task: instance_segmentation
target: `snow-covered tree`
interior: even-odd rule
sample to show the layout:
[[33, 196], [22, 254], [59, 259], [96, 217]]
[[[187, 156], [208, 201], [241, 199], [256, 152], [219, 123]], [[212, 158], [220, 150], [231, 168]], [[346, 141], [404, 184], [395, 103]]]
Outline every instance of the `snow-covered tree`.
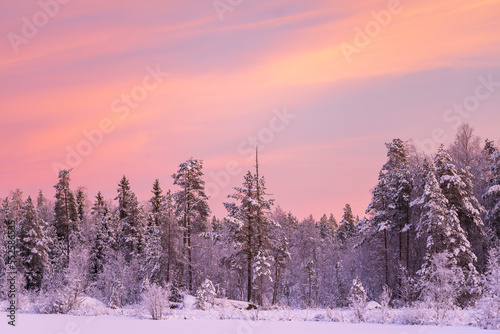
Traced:
[[112, 291], [109, 302], [109, 307], [113, 309], [122, 308], [123, 304], [122, 299], [123, 301], [124, 291], [124, 287], [122, 283], [118, 280], [113, 284], [112, 289]]
[[435, 254], [447, 252], [457, 266], [462, 269], [462, 276], [468, 279], [468, 291], [465, 293], [473, 293], [477, 287], [477, 272], [474, 266], [475, 256], [471, 250], [470, 244], [464, 231], [460, 225], [459, 219], [454, 207], [449, 208], [449, 203], [442, 192], [435, 175], [434, 170], [432, 165], [426, 163], [424, 168], [426, 172], [425, 175], [425, 186], [423, 195], [418, 201], [421, 211], [420, 221], [418, 227], [418, 235], [426, 240], [426, 252], [423, 266], [419, 272], [424, 280], [428, 280], [432, 273], [433, 268], [432, 263]]
[[467, 169], [463, 169], [457, 170], [451, 157], [442, 144], [435, 158], [435, 164], [437, 179], [444, 195], [448, 199], [448, 208], [454, 207], [457, 213], [460, 223], [468, 238], [476, 243], [480, 243], [483, 235], [483, 222], [481, 216], [484, 210], [474, 195], [472, 181], [472, 176]]
[[150, 314], [153, 320], [161, 320], [163, 317], [165, 311], [169, 309], [170, 304], [169, 300], [170, 296], [170, 289], [168, 286], [166, 287], [150, 282], [146, 280], [144, 287], [144, 291], [141, 296], [143, 304], [146, 309]]
[[36, 209], [38, 213], [39, 216], [43, 221], [48, 222], [50, 221], [52, 217], [51, 208], [49, 203], [47, 199], [44, 195], [42, 190], [39, 190], [38, 196], [36, 202]]
[[453, 308], [456, 303], [465, 279], [461, 268], [457, 266], [456, 259], [447, 251], [432, 254], [428, 270], [422, 272], [423, 276], [421, 281], [422, 295], [423, 299], [428, 305], [434, 309], [437, 323], [442, 323], [445, 319], [447, 312]]
[[162, 280], [161, 269], [161, 261], [163, 250], [162, 241], [162, 237], [160, 227], [150, 223], [147, 227], [145, 237], [146, 243], [145, 241], [144, 261], [142, 269], [143, 274], [148, 278], [150, 282], [156, 284], [160, 284]]
[[450, 146], [449, 150], [453, 160], [457, 163], [458, 167], [464, 169], [472, 167], [475, 159], [479, 155], [481, 150], [480, 143], [480, 138], [474, 134], [474, 129], [467, 123], [463, 123], [458, 129], [454, 142]]
[[278, 303], [282, 288], [283, 274], [289, 263], [291, 257], [289, 237], [290, 237], [290, 220], [282, 209], [278, 207], [272, 215], [273, 222], [271, 251], [274, 269], [272, 274], [273, 280], [273, 290], [272, 305]]
[[193, 273], [192, 234], [205, 230], [208, 217], [211, 212], [208, 205], [208, 198], [205, 192], [205, 182], [203, 179], [203, 161], [191, 158], [180, 164], [177, 173], [173, 174], [174, 184], [181, 188], [173, 196], [176, 207], [176, 214], [180, 217], [183, 235], [183, 243], [185, 262], [188, 265], [184, 267], [184, 279], [186, 280], [189, 291], [193, 291]]
[[[406, 266], [409, 267], [410, 257], [410, 235], [412, 228], [410, 217], [410, 204], [413, 187], [413, 180], [409, 162], [409, 155], [405, 143], [400, 139], [395, 139], [390, 143], [386, 143], [387, 151], [387, 161], [382, 168], [379, 174], [379, 181], [373, 192], [373, 198], [366, 211], [370, 215], [369, 224], [373, 235], [381, 236], [383, 247], [379, 257], [383, 258], [385, 277], [385, 284], [394, 289], [396, 284], [391, 278], [397, 276], [393, 273], [399, 269], [398, 262], [403, 263], [403, 251], [406, 250], [405, 258]], [[394, 246], [398, 248], [397, 257], [389, 250]], [[392, 236], [397, 236], [398, 244], [396, 245], [391, 244]], [[406, 242], [403, 242], [403, 237], [406, 232]], [[396, 261], [389, 261], [392, 259]]]
[[[254, 273], [254, 263], [258, 254], [263, 258], [268, 256], [267, 254], [271, 247], [271, 233], [273, 222], [269, 219], [268, 212], [275, 201], [272, 199], [265, 199], [266, 193], [265, 180], [259, 176], [258, 159], [256, 159], [256, 171], [254, 175], [250, 171], [245, 175], [242, 187], [234, 187], [235, 192], [228, 196], [241, 203], [239, 205], [233, 202], [224, 204], [229, 216], [225, 217], [226, 231], [226, 237], [227, 241], [233, 244], [234, 248], [237, 252], [236, 256], [245, 258], [247, 273], [247, 302], [252, 300], [253, 292], [255, 289], [255, 302], [262, 304], [265, 287], [264, 287], [267, 274], [267, 270], [259, 273]], [[254, 278], [256, 274], [258, 275], [257, 287], [254, 286]]]
[[47, 225], [43, 220], [39, 218], [31, 198], [29, 196], [25, 203], [23, 218], [19, 225], [19, 233], [18, 237], [19, 243], [19, 254], [21, 261], [26, 283], [27, 290], [39, 290], [41, 286], [44, 274], [49, 261], [49, 247], [51, 242], [46, 234]]
[[358, 231], [356, 227], [356, 221], [351, 208], [350, 204], [345, 204], [344, 211], [342, 219], [340, 223], [337, 231], [337, 235], [340, 241], [345, 242], [356, 236]]
[[11, 217], [17, 224], [23, 217], [24, 211], [24, 207], [25, 203], [23, 199], [23, 192], [19, 189], [17, 189], [11, 193], [10, 207], [10, 211]]
[[101, 191], [97, 193], [95, 202], [91, 210], [91, 215], [95, 233], [95, 237], [92, 242], [90, 256], [90, 271], [91, 279], [95, 281], [99, 275], [102, 272], [107, 259], [106, 258], [115, 244], [115, 240], [111, 225], [111, 221], [112, 219], [110, 209], [102, 196]]
[[196, 308], [202, 310], [209, 310], [215, 302], [216, 293], [214, 285], [210, 279], [206, 278], [205, 280], [197, 290], [196, 295]]
[[367, 295], [365, 290], [359, 277], [356, 277], [353, 281], [350, 292], [349, 299], [350, 305], [353, 309], [357, 321], [362, 322], [364, 321], [364, 316], [366, 312]]
[[82, 222], [84, 219], [85, 214], [86, 210], [86, 197], [84, 191], [82, 187], [79, 187], [76, 192], [75, 198], [77, 209], [77, 213], [79, 221]]
[[485, 150], [490, 156], [491, 162], [489, 181], [488, 187], [483, 197], [485, 201], [487, 210], [487, 220], [489, 228], [496, 234], [496, 238], [500, 238], [500, 151], [495, 147], [493, 143], [487, 143]]
[[163, 223], [161, 229], [163, 250], [161, 263], [163, 267], [162, 272], [165, 276], [165, 281], [169, 283], [172, 279], [172, 271], [178, 263], [180, 231], [175, 212], [172, 193], [169, 189], [167, 193], [164, 197], [162, 204], [161, 215]]
[[135, 193], [131, 191], [128, 179], [124, 176], [118, 185], [117, 191], [119, 195], [114, 199], [119, 201], [118, 209], [120, 220], [120, 226], [121, 234], [119, 238], [119, 244], [125, 255], [125, 259], [129, 261], [133, 258], [137, 259], [142, 253], [144, 249], [144, 243], [145, 225], [143, 211], [139, 204]]
[[382, 323], [385, 323], [388, 319], [389, 313], [390, 303], [392, 296], [392, 292], [388, 286], [384, 285], [382, 289], [382, 291], [379, 297], [379, 299], [381, 307], [381, 317]]
[[77, 229], [78, 221], [78, 215], [76, 201], [73, 192], [70, 188], [70, 175], [71, 169], [69, 170], [61, 170], [59, 173], [59, 182], [54, 187], [56, 190], [55, 198], [56, 198], [54, 209], [54, 223], [59, 240], [65, 249], [66, 257], [66, 261], [69, 262], [70, 247], [70, 237], [72, 232]]
[[495, 245], [497, 246], [491, 248], [489, 253], [487, 269], [484, 279], [484, 293], [477, 306], [477, 313], [476, 317], [479, 325], [486, 329], [500, 329], [500, 244]]
[[318, 223], [318, 227], [320, 231], [320, 235], [322, 239], [325, 243], [332, 244], [335, 236], [335, 233], [338, 227], [334, 217], [331, 214], [329, 219], [326, 214], [324, 214]]

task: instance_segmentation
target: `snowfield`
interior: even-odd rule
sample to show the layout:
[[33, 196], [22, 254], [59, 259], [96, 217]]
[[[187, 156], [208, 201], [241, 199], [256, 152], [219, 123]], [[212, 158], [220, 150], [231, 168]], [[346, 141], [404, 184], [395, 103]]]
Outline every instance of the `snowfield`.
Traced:
[[465, 334], [488, 333], [500, 333], [500, 331], [488, 331], [473, 327], [461, 326], [410, 326], [386, 324], [355, 324], [330, 322], [278, 321], [215, 320], [191, 320], [171, 319], [156, 321], [120, 316], [82, 316], [60, 315], [18, 314], [17, 327], [7, 326], [6, 313], [0, 313], [1, 318], [0, 333], [33, 334], [80, 334], [141, 333], [153, 334], [157, 333], [194, 334], [276, 334], [280, 333], [293, 334], [305, 333], [324, 334], [340, 333], [357, 334], [376, 334], [380, 333], [387, 334]]

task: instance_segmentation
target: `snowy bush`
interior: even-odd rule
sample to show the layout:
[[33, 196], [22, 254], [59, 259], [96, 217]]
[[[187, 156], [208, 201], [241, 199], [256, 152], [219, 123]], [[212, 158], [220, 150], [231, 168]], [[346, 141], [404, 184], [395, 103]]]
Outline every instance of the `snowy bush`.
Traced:
[[394, 314], [391, 318], [391, 323], [397, 324], [408, 325], [424, 325], [430, 321], [431, 316], [426, 313], [425, 310], [418, 308], [403, 308], [398, 310], [395, 310]]
[[392, 293], [391, 292], [390, 288], [386, 287], [388, 286], [384, 284], [382, 292], [379, 298], [380, 299], [380, 303], [381, 309], [380, 307], [381, 318], [381, 322], [384, 323], [388, 320], [389, 312], [390, 308], [389, 305], [391, 298]]
[[488, 329], [500, 329], [500, 300], [497, 298], [487, 297], [483, 297], [477, 304], [475, 318], [477, 323], [481, 328]]
[[214, 302], [216, 294], [214, 286], [212, 282], [207, 278], [198, 289], [197, 291], [196, 300], [196, 308], [202, 310], [206, 310], [210, 309]]
[[366, 292], [362, 284], [361, 280], [357, 276], [357, 278], [353, 280], [353, 284], [351, 288], [349, 300], [355, 316], [356, 321], [360, 322], [364, 322], [364, 316], [366, 312], [366, 307], [367, 297]]
[[144, 308], [148, 311], [151, 316], [153, 320], [160, 320], [163, 318], [163, 314], [166, 309], [169, 309], [169, 303], [170, 291], [169, 286], [165, 288], [159, 285], [153, 283], [151, 284], [146, 280], [144, 287], [144, 291], [142, 294], [142, 301]]
[[483, 297], [477, 304], [476, 321], [479, 326], [486, 329], [500, 329], [500, 246], [496, 246], [490, 250], [488, 262], [488, 270], [485, 276], [484, 281], [485, 292]]
[[83, 294], [81, 280], [75, 280], [70, 282], [61, 289], [51, 296], [53, 297], [48, 300], [49, 304], [44, 308], [47, 313], [59, 313], [64, 314], [68, 313], [73, 310], [78, 309], [83, 299]]
[[446, 251], [432, 256], [430, 267], [426, 270], [426, 274], [422, 279], [422, 292], [424, 300], [435, 312], [435, 318], [436, 322], [441, 324], [444, 322], [447, 312], [453, 308], [460, 293], [460, 288], [464, 281], [463, 272], [457, 265], [455, 259], [451, 257], [450, 253]]

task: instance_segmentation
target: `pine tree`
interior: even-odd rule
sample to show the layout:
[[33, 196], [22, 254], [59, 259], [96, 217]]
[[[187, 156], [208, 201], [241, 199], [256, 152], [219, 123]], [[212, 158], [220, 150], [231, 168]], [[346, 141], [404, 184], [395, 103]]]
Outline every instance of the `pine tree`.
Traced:
[[468, 303], [468, 299], [473, 299], [478, 292], [474, 290], [478, 288], [477, 276], [478, 274], [474, 265], [476, 258], [471, 248], [465, 232], [460, 225], [457, 213], [453, 206], [449, 209], [449, 203], [442, 191], [435, 176], [433, 167], [425, 162], [425, 185], [424, 192], [418, 203], [422, 210], [417, 231], [419, 236], [425, 238], [426, 242], [426, 252], [424, 264], [419, 272], [425, 281], [432, 275], [432, 261], [435, 254], [439, 254], [444, 252], [448, 252], [452, 258], [452, 261], [458, 265], [463, 271], [463, 275], [467, 280], [467, 288], [462, 297], [462, 304]]
[[151, 207], [148, 218], [148, 224], [145, 236], [145, 260], [142, 268], [143, 276], [148, 278], [149, 282], [156, 284], [161, 284], [161, 267], [163, 248], [161, 228], [165, 220], [165, 215], [164, 211], [165, 207], [165, 199], [162, 194], [162, 190], [158, 179], [156, 179], [153, 185], [153, 197], [150, 199]]
[[336, 222], [332, 215], [330, 217], [334, 219], [328, 219], [328, 218], [325, 213], [321, 218], [318, 224], [319, 225], [318, 227], [320, 231], [320, 235], [323, 241], [328, 244], [332, 244], [336, 229]]
[[128, 217], [129, 211], [130, 202], [132, 198], [129, 181], [124, 174], [117, 187], [118, 196], [114, 199], [118, 201], [118, 205], [119, 219], [122, 220]]
[[214, 304], [216, 295], [215, 287], [210, 279], [206, 278], [205, 280], [198, 289], [196, 295], [196, 308], [202, 310], [209, 310], [212, 305]]
[[[383, 254], [385, 274], [385, 284], [393, 289], [395, 287], [391, 284], [390, 275], [391, 271], [395, 271], [399, 266], [391, 265], [389, 258], [390, 242], [393, 234], [397, 235], [399, 243], [398, 248], [398, 259], [401, 264], [403, 261], [403, 249], [406, 248], [406, 267], [408, 267], [410, 262], [410, 235], [412, 228], [410, 217], [410, 202], [413, 189], [413, 180], [409, 164], [409, 156], [406, 146], [402, 140], [398, 139], [394, 139], [391, 143], [386, 144], [388, 151], [387, 155], [388, 159], [386, 163], [382, 168], [379, 174], [379, 181], [376, 187], [374, 188], [372, 201], [365, 212], [371, 216], [369, 222], [372, 228], [372, 234], [381, 236], [383, 247]], [[403, 246], [403, 234], [406, 233], [406, 247]]]
[[227, 229], [227, 239], [234, 247], [237, 250], [236, 257], [245, 258], [247, 275], [247, 301], [251, 302], [253, 294], [253, 290], [256, 290], [255, 299], [257, 303], [262, 304], [263, 300], [265, 279], [271, 279], [267, 271], [262, 271], [259, 275], [259, 280], [254, 288], [254, 263], [258, 254], [260, 254], [261, 259], [268, 256], [267, 255], [271, 245], [271, 237], [272, 223], [266, 214], [273, 204], [273, 199], [265, 200], [266, 190], [264, 178], [260, 178], [258, 172], [258, 158], [256, 158], [256, 173], [247, 172], [242, 187], [234, 187], [235, 192], [228, 196], [241, 203], [223, 203], [228, 212], [228, 216], [224, 218]]
[[55, 198], [56, 198], [54, 209], [55, 215], [54, 220], [57, 236], [61, 242], [65, 244], [66, 262], [69, 262], [70, 246], [70, 235], [77, 227], [78, 219], [78, 215], [76, 201], [73, 193], [70, 188], [69, 181], [70, 183], [70, 175], [71, 169], [69, 170], [61, 170], [59, 173], [59, 182], [54, 187], [56, 190]]
[[120, 220], [120, 232], [119, 243], [120, 247], [124, 252], [125, 258], [129, 263], [133, 258], [138, 260], [144, 249], [144, 242], [145, 227], [143, 211], [139, 204], [135, 194], [130, 188], [128, 179], [124, 176], [120, 182], [117, 189], [118, 195], [115, 199], [119, 201], [118, 209]]
[[111, 224], [111, 214], [107, 204], [104, 201], [101, 192], [97, 193], [95, 202], [91, 210], [91, 214], [95, 228], [95, 238], [92, 245], [90, 255], [90, 272], [91, 278], [94, 282], [102, 272], [107, 260], [106, 259], [115, 242], [113, 233], [110, 226]]
[[210, 211], [207, 200], [209, 199], [205, 193], [205, 184], [202, 170], [204, 161], [191, 158], [185, 162], [180, 164], [177, 173], [172, 175], [175, 185], [182, 188], [173, 195], [176, 207], [176, 213], [181, 219], [183, 234], [183, 239], [184, 253], [188, 268], [184, 268], [185, 278], [187, 275], [187, 282], [189, 291], [193, 292], [193, 266], [192, 243], [192, 234], [204, 230]]
[[78, 218], [81, 223], [84, 219], [85, 211], [85, 194], [83, 190], [83, 188], [79, 187], [76, 193], [76, 201]]
[[447, 199], [449, 203], [449, 208], [455, 207], [461, 226], [467, 234], [468, 238], [476, 243], [481, 243], [483, 234], [483, 222], [481, 216], [485, 209], [479, 203], [473, 192], [473, 188], [471, 179], [472, 177], [468, 170], [462, 169], [458, 172], [450, 156], [445, 150], [442, 144], [435, 158], [435, 165], [438, 181], [444, 195]]
[[177, 263], [177, 259], [179, 235], [179, 227], [177, 223], [177, 218], [175, 214], [175, 210], [172, 193], [169, 189], [167, 193], [164, 197], [162, 212], [163, 221], [162, 230], [163, 257], [162, 264], [165, 268], [161, 271], [165, 274], [165, 279], [168, 284], [172, 279], [172, 270]]
[[44, 195], [42, 190], [39, 190], [39, 191], [36, 203], [36, 209], [38, 213], [40, 218], [46, 222], [48, 222], [52, 217], [51, 210], [47, 199]]
[[164, 196], [162, 195], [163, 191], [161, 188], [160, 184], [158, 179], [155, 179], [155, 181], [153, 185], [153, 191], [152, 189], [153, 196], [150, 200], [151, 206], [151, 215], [154, 222], [154, 225], [159, 226], [162, 224], [162, 210], [164, 206]]
[[273, 215], [273, 222], [271, 252], [274, 266], [273, 281], [273, 290], [272, 305], [278, 303], [280, 290], [282, 289], [282, 283], [283, 273], [287, 267], [291, 258], [289, 236], [288, 236], [290, 228], [290, 220], [284, 212], [278, 206]]
[[353, 308], [357, 321], [361, 322], [364, 321], [364, 317], [366, 310], [367, 295], [365, 290], [359, 277], [356, 277], [353, 281], [351, 289], [349, 298], [350, 306]]
[[343, 218], [340, 223], [340, 226], [337, 232], [337, 235], [340, 241], [345, 242], [351, 239], [357, 235], [357, 229], [355, 224], [356, 222], [355, 218], [352, 212], [351, 206], [347, 203], [344, 208]]
[[333, 214], [330, 214], [328, 221], [332, 229], [334, 236], [338, 229], [338, 225], [337, 221], [334, 216]]
[[17, 223], [22, 219], [23, 219], [23, 215], [24, 211], [23, 210], [24, 206], [23, 193], [20, 189], [16, 189], [11, 195], [10, 207], [10, 211], [12, 219]]
[[49, 251], [50, 241], [46, 234], [47, 225], [43, 220], [39, 218], [30, 196], [25, 202], [23, 219], [21, 220], [19, 230], [19, 253], [26, 282], [26, 288], [29, 290], [39, 290], [41, 286], [45, 271], [49, 261]]

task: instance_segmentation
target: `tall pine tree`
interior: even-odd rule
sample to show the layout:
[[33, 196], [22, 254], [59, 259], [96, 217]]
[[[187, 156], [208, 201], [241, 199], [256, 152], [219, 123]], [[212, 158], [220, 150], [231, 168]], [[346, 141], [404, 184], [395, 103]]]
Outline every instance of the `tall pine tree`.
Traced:
[[205, 192], [205, 183], [203, 179], [203, 161], [191, 158], [180, 164], [177, 173], [173, 174], [174, 184], [181, 188], [173, 195], [176, 207], [176, 214], [180, 217], [183, 234], [184, 258], [185, 258], [184, 279], [186, 280], [189, 291], [193, 293], [193, 273], [192, 234], [198, 232], [205, 230], [208, 217], [211, 212], [207, 203], [208, 198]]
[[56, 190], [55, 198], [56, 198], [54, 209], [54, 223], [56, 230], [57, 236], [66, 254], [66, 262], [69, 263], [70, 245], [70, 241], [71, 233], [77, 228], [78, 220], [78, 214], [76, 202], [74, 195], [70, 188], [70, 175], [71, 169], [69, 170], [61, 170], [59, 173], [59, 182], [54, 187]]

